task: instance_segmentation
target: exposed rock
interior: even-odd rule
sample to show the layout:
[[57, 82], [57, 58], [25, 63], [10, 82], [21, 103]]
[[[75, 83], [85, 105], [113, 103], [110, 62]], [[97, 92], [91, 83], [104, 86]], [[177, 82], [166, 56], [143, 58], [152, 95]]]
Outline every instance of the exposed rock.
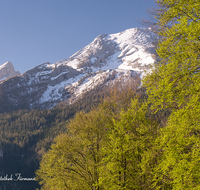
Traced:
[[5, 80], [7, 78], [12, 77], [18, 75], [20, 75], [20, 72], [19, 71], [15, 71], [15, 70], [11, 62], [9, 61], [7, 62], [2, 65], [0, 65], [0, 81]]
[[[4, 95], [4, 105], [17, 109], [44, 109], [51, 108], [61, 102], [66, 101], [72, 103], [84, 93], [89, 92], [94, 89], [99, 85], [104, 85], [111, 86], [116, 82], [124, 83], [132, 77], [136, 82], [138, 78], [143, 76], [145, 70], [149, 71], [150, 65], [154, 64], [155, 60], [155, 47], [154, 43], [157, 38], [150, 30], [135, 28], [119, 33], [99, 36], [91, 43], [67, 59], [58, 62], [54, 64], [46, 63], [40, 65], [28, 71], [21, 75], [16, 76], [2, 82], [0, 86]], [[5, 71], [9, 64], [11, 69], [12, 65], [8, 61], [5, 67]], [[4, 109], [0, 104], [0, 111]]]

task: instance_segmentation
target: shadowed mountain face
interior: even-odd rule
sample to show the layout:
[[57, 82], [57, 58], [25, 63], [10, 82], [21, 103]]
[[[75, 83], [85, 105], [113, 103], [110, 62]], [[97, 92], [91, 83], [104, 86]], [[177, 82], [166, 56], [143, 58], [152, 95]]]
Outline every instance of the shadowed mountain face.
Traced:
[[[67, 59], [58, 62], [54, 64], [46, 63], [40, 65], [28, 71], [21, 75], [13, 77], [1, 83], [1, 90], [5, 102], [16, 109], [43, 109], [52, 108], [60, 102], [65, 101], [72, 103], [84, 93], [90, 91], [99, 85], [104, 85], [111, 86], [117, 82], [124, 83], [131, 78], [143, 77], [144, 71], [145, 70], [149, 71], [149, 66], [155, 62], [155, 44], [157, 40], [156, 36], [152, 33], [150, 29], [144, 29], [134, 28], [119, 33], [107, 35], [100, 35], [91, 43]], [[0, 110], [5, 110], [2, 106]]]

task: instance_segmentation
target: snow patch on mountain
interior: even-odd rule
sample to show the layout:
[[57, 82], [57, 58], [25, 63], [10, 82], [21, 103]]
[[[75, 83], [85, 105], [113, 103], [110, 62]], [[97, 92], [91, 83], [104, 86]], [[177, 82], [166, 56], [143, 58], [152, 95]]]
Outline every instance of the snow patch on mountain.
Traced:
[[49, 63], [45, 63], [38, 66], [17, 77], [9, 79], [2, 83], [6, 93], [10, 100], [14, 104], [18, 105], [25, 102], [32, 109], [42, 109], [51, 108], [60, 102], [65, 101], [71, 103], [79, 97], [81, 97], [84, 92], [88, 92], [94, 89], [100, 85], [112, 86], [114, 83], [119, 82], [124, 83], [131, 78], [143, 77], [145, 75], [144, 71], [150, 72], [150, 66], [154, 64], [155, 60], [155, 46], [153, 42], [157, 42], [157, 37], [152, 33], [150, 29], [134, 28], [115, 34], [104, 34], [100, 35], [89, 44], [68, 58], [57, 62], [53, 64]]
[[40, 103], [42, 103], [50, 101], [61, 100], [62, 102], [62, 94], [64, 89], [69, 88], [69, 86], [73, 85], [75, 83], [85, 76], [87, 74], [83, 74], [81, 75], [76, 76], [78, 77], [71, 78], [65, 81], [63, 81], [53, 86], [52, 85], [48, 85], [48, 86], [46, 90], [43, 94], [41, 98], [39, 100]]

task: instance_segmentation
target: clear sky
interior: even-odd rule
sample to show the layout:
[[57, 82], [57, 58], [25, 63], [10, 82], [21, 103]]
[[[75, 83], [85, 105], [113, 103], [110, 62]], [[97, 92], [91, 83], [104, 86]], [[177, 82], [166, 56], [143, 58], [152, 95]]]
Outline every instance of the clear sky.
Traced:
[[0, 65], [10, 60], [13, 64], [15, 69], [22, 73], [39, 65], [46, 62], [54, 63], [61, 60], [69, 57], [73, 54], [93, 41], [95, 37], [101, 34], [110, 34], [119, 32], [136, 27], [142, 27], [138, 21], [142, 18], [148, 18], [147, 8], [155, 7], [155, 0], [0, 0]]

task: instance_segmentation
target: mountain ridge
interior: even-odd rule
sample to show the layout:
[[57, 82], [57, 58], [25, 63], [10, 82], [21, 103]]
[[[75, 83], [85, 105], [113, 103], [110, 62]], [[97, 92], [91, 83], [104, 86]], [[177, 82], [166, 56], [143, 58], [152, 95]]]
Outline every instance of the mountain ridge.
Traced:
[[26, 109], [48, 109], [53, 107], [63, 101], [70, 103], [72, 103], [84, 93], [89, 91], [100, 85], [112, 86], [117, 81], [125, 82], [127, 80], [131, 78], [143, 77], [145, 70], [149, 71], [151, 65], [152, 65], [156, 62], [155, 53], [155, 44], [157, 37], [152, 33], [150, 29], [132, 28], [116, 34], [104, 34], [100, 35], [89, 44], [68, 58], [57, 62], [53, 64], [49, 63], [45, 63], [41, 64], [19, 76], [16, 76], [5, 81], [1, 85], [7, 100], [15, 107], [20, 107]]

